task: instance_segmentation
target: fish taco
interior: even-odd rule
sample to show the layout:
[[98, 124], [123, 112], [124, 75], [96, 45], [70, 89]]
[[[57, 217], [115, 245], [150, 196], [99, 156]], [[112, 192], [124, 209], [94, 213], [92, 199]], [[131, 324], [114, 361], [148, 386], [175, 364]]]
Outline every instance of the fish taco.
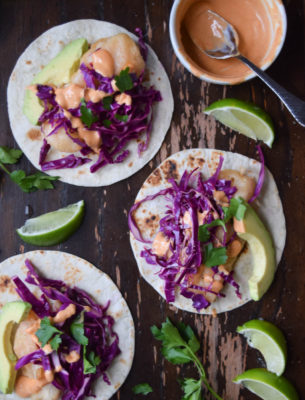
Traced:
[[126, 303], [117, 287], [107, 275], [84, 260], [71, 254], [55, 251], [33, 251], [9, 258], [0, 264], [0, 394], [1, 399], [31, 398], [33, 400], [81, 400], [88, 396], [93, 396], [105, 400], [109, 399], [119, 388], [127, 377], [132, 364], [134, 352], [134, 326], [131, 314]]
[[170, 125], [173, 109], [173, 98], [168, 76], [153, 50], [145, 44], [141, 29], [135, 28], [136, 35], [117, 25], [103, 21], [91, 20], [77, 20], [52, 28], [45, 32], [30, 44], [19, 58], [10, 77], [7, 92], [9, 118], [14, 137], [25, 154], [35, 167], [51, 175], [59, 175], [62, 181], [81, 186], [100, 186], [109, 185], [126, 178], [138, 171], [154, 156], [160, 147]]
[[284, 248], [286, 233], [285, 220], [281, 202], [275, 182], [271, 174], [265, 166], [261, 150], [259, 147], [260, 162], [235, 153], [208, 149], [194, 149], [181, 151], [169, 157], [146, 179], [136, 198], [135, 203], [129, 213], [130, 241], [141, 275], [170, 303], [183, 310], [205, 314], [213, 314], [228, 311], [238, 307], [252, 299], [259, 300], [271, 285], [278, 264]]

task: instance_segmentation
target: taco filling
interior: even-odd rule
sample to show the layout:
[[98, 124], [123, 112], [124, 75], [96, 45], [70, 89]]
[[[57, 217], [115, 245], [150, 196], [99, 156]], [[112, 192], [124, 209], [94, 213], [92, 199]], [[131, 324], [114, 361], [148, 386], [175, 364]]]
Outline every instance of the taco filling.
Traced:
[[[136, 29], [139, 39], [138, 45], [127, 34], [122, 33], [98, 40], [83, 54], [79, 62], [79, 67], [66, 84], [57, 86], [53, 84], [34, 84], [26, 88], [35, 93], [43, 106], [43, 111], [38, 120], [43, 137], [43, 144], [40, 151], [39, 164], [43, 171], [66, 168], [74, 168], [92, 161], [90, 154], [99, 156], [90, 167], [91, 174], [108, 164], [122, 163], [130, 154], [126, 147], [130, 141], [138, 141], [138, 155], [148, 148], [152, 126], [153, 112], [153, 105], [162, 100], [160, 92], [146, 84], [146, 69], [147, 48], [144, 42], [141, 30]], [[58, 159], [50, 160], [49, 153], [52, 148], [58, 151], [71, 154]], [[83, 156], [75, 155], [79, 150]]]
[[[243, 174], [239, 171], [230, 169], [221, 170], [224, 159], [221, 155], [215, 174], [205, 181], [197, 168], [191, 171], [185, 170], [180, 180], [172, 178], [168, 179], [170, 186], [145, 197], [134, 204], [129, 213], [129, 227], [135, 239], [144, 243], [140, 255], [147, 263], [159, 268], [156, 272], [163, 281], [165, 297], [168, 303], [175, 302], [178, 293], [188, 299], [192, 299], [192, 305], [198, 312], [208, 307], [220, 297], [226, 297], [222, 290], [226, 284], [232, 285], [237, 297], [241, 298], [240, 288], [234, 277], [234, 266], [245, 245], [245, 241], [237, 235], [248, 204], [254, 201], [261, 191], [264, 178], [264, 162], [262, 153], [259, 149], [262, 164], [257, 183], [255, 178]], [[161, 196], [165, 200], [166, 210], [160, 219], [157, 232], [152, 241], [144, 239], [135, 216], [136, 211], [143, 203], [155, 200]]]
[[103, 305], [98, 304], [84, 291], [76, 287], [69, 287], [62, 281], [43, 278], [35, 270], [28, 258], [25, 262], [27, 272], [26, 282], [37, 287], [42, 294], [39, 298], [31, 292], [22, 280], [17, 275], [12, 278], [19, 296], [31, 309], [26, 318], [18, 325], [13, 342], [13, 350], [18, 359], [15, 368], [18, 372], [14, 387], [15, 392], [19, 397], [37, 399], [42, 398], [70, 400], [82, 399], [86, 396], [94, 396], [92, 385], [95, 380], [100, 378], [110, 385], [110, 381], [106, 371], [115, 358], [121, 353], [118, 335], [113, 329], [115, 321], [107, 312], [110, 302]]

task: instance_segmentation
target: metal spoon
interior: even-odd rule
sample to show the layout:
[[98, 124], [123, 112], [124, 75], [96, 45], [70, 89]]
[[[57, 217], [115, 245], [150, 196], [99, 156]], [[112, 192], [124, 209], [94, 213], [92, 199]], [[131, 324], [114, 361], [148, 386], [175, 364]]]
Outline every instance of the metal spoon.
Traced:
[[[191, 26], [188, 30], [189, 35], [194, 44], [203, 52], [210, 57], [217, 59], [225, 59], [235, 57], [239, 59], [254, 71], [257, 75], [280, 99], [286, 106], [292, 115], [300, 125], [305, 126], [305, 102], [295, 96], [289, 92], [267, 75], [267, 74], [241, 54], [238, 49], [239, 38], [237, 32], [231, 24], [219, 15], [211, 10], [207, 10], [206, 14], [207, 20], [213, 20], [211, 27], [211, 37], [208, 39], [214, 39], [214, 48], [206, 48], [208, 42], [206, 38], [201, 38], [196, 35]], [[210, 40], [209, 44], [213, 43]]]

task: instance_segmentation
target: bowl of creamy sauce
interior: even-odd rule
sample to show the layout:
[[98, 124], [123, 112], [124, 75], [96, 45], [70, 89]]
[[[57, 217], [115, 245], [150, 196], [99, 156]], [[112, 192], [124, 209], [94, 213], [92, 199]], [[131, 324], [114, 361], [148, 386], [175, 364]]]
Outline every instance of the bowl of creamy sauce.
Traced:
[[221, 60], [211, 58], [198, 49], [189, 36], [189, 27], [195, 27], [198, 38], [208, 35], [211, 27], [207, 21], [199, 18], [209, 10], [214, 11], [233, 25], [239, 36], [239, 52], [263, 70], [267, 69], [277, 57], [281, 50], [286, 36], [287, 26], [287, 21], [285, 9], [281, 0], [175, 0], [170, 17], [170, 36], [173, 48], [180, 62], [195, 76], [206, 81], [218, 84], [237, 84], [253, 78], [255, 74], [244, 64], [239, 60], [234, 58]]

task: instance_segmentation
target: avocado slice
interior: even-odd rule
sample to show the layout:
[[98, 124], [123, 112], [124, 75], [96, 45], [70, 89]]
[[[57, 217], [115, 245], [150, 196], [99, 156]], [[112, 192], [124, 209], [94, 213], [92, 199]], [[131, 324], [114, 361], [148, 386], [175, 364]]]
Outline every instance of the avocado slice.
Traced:
[[5, 394], [12, 393], [17, 373], [15, 367], [17, 359], [12, 347], [12, 337], [13, 329], [16, 323], [19, 323], [26, 318], [31, 308], [31, 304], [21, 301], [15, 301], [5, 304], [0, 315], [0, 390]]
[[[83, 54], [88, 48], [88, 43], [86, 39], [81, 38], [75, 40], [70, 43], [37, 74], [31, 84], [52, 84], [56, 86], [60, 86], [69, 82], [73, 73], [75, 73], [79, 67], [80, 63], [80, 59]], [[37, 125], [38, 120], [44, 109], [40, 101], [33, 91], [27, 89], [25, 95], [23, 108], [23, 112], [33, 125]]]
[[234, 229], [240, 238], [247, 241], [253, 258], [253, 270], [252, 275], [248, 281], [250, 294], [251, 298], [256, 301], [261, 299], [272, 283], [276, 269], [276, 265], [275, 250], [272, 238], [270, 234], [257, 214], [254, 210], [248, 203], [244, 202], [246, 209], [243, 219], [239, 221], [234, 217]]

